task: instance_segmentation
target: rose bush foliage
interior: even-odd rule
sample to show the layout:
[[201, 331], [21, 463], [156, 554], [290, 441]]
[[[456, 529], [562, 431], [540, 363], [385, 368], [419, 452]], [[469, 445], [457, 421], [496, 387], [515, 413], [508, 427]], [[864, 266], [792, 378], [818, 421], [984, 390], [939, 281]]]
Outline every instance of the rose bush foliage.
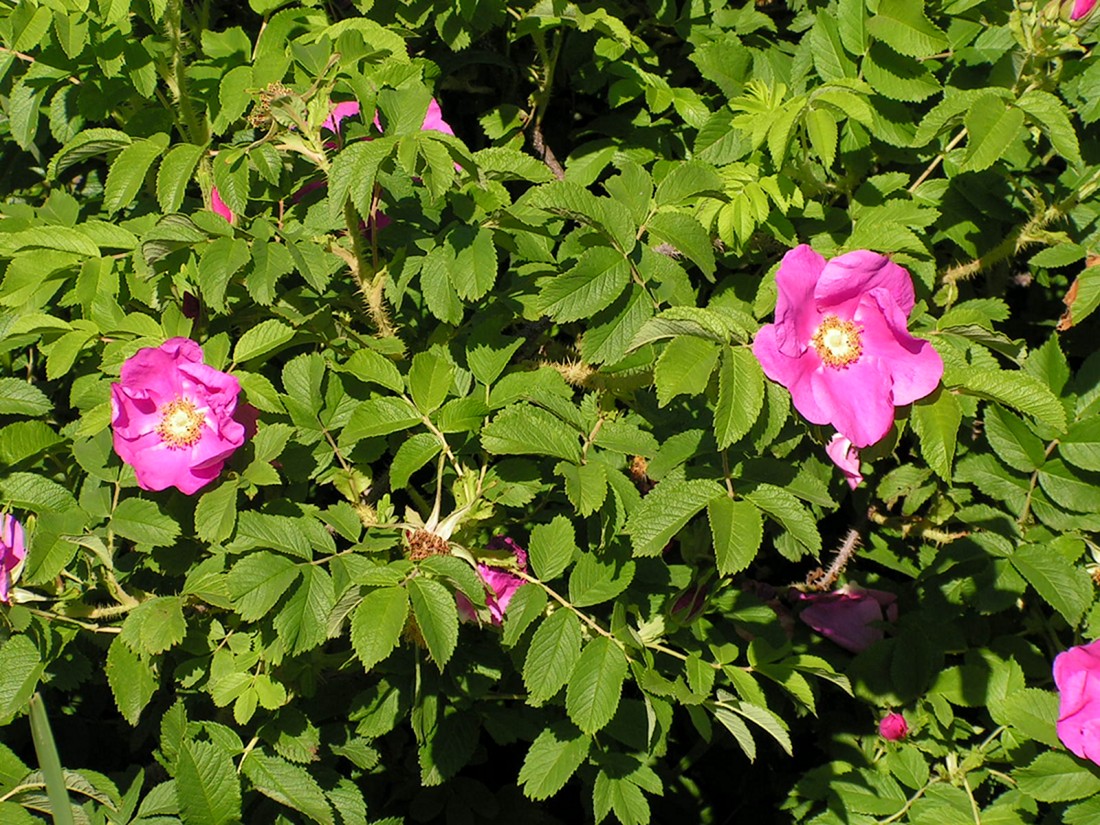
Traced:
[[1100, 76], [1092, 3], [1014, 4], [1005, 0], [743, 3], [370, 0], [185, 3], [180, 0], [17, 0], [0, 12], [0, 130], [4, 157], [0, 254], [0, 820], [112, 823], [725, 822], [764, 811], [804, 823], [1098, 822], [1090, 643], [1100, 635], [1100, 358], [1096, 353]]

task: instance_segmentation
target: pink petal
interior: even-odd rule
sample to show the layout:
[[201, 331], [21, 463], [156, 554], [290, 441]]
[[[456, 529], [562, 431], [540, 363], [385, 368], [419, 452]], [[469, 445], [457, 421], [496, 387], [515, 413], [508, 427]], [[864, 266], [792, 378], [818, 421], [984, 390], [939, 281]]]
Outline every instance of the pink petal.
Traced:
[[815, 350], [808, 348], [800, 356], [792, 357], [782, 354], [776, 340], [776, 325], [766, 325], [759, 330], [753, 342], [753, 353], [768, 378], [786, 387], [790, 392], [794, 406], [803, 417], [815, 424], [830, 424], [830, 414], [828, 410], [820, 406], [815, 396], [811, 381], [811, 376], [823, 366]]
[[1072, 11], [1070, 15], [1070, 20], [1076, 21], [1087, 15], [1092, 11], [1096, 4], [1097, 0], [1075, 0]]
[[0, 519], [0, 601], [10, 604], [11, 573], [23, 560], [26, 554], [24, 530], [19, 521], [9, 514], [1, 514]]
[[[851, 652], [861, 652], [884, 637], [883, 629], [877, 625], [885, 620], [879, 598], [874, 595], [883, 592], [843, 589], [830, 593], [801, 594], [801, 599], [810, 603], [799, 615], [800, 619], [822, 635]], [[883, 594], [892, 598], [892, 594]]]
[[803, 244], [786, 253], [776, 274], [778, 293], [775, 314], [774, 335], [779, 351], [788, 356], [797, 357], [806, 349], [821, 318], [814, 300], [814, 289], [819, 277], [827, 264], [824, 258], [807, 245]]
[[907, 318], [915, 303], [915, 296], [911, 277], [907, 270], [889, 260], [886, 256], [865, 250], [857, 250], [834, 258], [826, 263], [815, 288], [814, 294], [818, 307], [822, 309], [842, 304], [856, 298], [875, 288], [885, 288]]
[[220, 196], [217, 187], [211, 187], [211, 211], [222, 217], [231, 224], [236, 224], [236, 217], [232, 210], [226, 205]]
[[860, 470], [859, 452], [849, 440], [837, 432], [825, 448], [828, 455], [843, 473], [850, 487], [854, 490], [863, 480]]
[[1087, 645], [1072, 647], [1056, 656], [1053, 667], [1054, 679], [1059, 692], [1059, 715], [1056, 728], [1060, 740], [1075, 755], [1100, 764], [1100, 641], [1095, 641]]
[[892, 401], [897, 406], [909, 404], [934, 392], [942, 377], [944, 369], [942, 358], [929, 342], [913, 337], [906, 328], [905, 321], [898, 308], [882, 300], [884, 296], [880, 290], [875, 290], [862, 300], [855, 319], [861, 323], [864, 351], [871, 354], [883, 363], [891, 378]]
[[436, 131], [453, 136], [455, 134], [452, 128], [443, 118], [441, 108], [434, 97], [430, 100], [421, 129], [428, 131]]
[[340, 124], [346, 118], [359, 115], [360, 111], [360, 106], [358, 102], [353, 100], [338, 103], [333, 106], [327, 119], [323, 122], [322, 127], [335, 134], [339, 132]]
[[889, 376], [876, 359], [863, 357], [848, 367], [836, 369], [825, 367], [810, 374], [810, 383], [817, 406], [828, 414], [827, 421], [841, 434], [852, 442], [855, 447], [860, 448], [876, 443], [884, 437], [893, 425], [894, 415]]

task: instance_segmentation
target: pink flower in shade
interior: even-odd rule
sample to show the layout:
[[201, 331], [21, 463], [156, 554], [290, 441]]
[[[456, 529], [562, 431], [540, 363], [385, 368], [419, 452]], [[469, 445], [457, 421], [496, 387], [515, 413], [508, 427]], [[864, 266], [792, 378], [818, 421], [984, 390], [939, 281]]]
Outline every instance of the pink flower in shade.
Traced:
[[216, 186], [211, 188], [211, 210], [222, 217], [228, 222], [235, 225], [236, 221], [236, 216], [230, 208], [224, 203]]
[[340, 128], [340, 123], [345, 119], [353, 116], [357, 116], [360, 112], [360, 106], [357, 101], [353, 100], [336, 103], [332, 108], [327, 119], [323, 122], [322, 127], [335, 134], [339, 132]]
[[916, 300], [910, 273], [881, 254], [863, 250], [851, 252], [828, 261], [805, 244], [786, 253], [776, 276], [778, 291], [775, 322], [760, 328], [752, 348], [766, 375], [789, 389], [794, 406], [807, 420], [820, 425], [830, 424], [857, 448], [878, 442], [893, 425], [894, 407], [911, 403], [933, 392], [943, 374], [943, 360], [928, 342], [914, 338], [907, 332], [907, 320]]
[[[484, 582], [486, 590], [486, 604], [489, 610], [492, 623], [498, 626], [502, 624], [505, 612], [512, 598], [525, 581], [522, 577], [501, 568], [480, 563], [476, 566], [478, 574]], [[527, 552], [511, 538], [496, 536], [489, 541], [487, 550], [511, 550], [515, 558], [516, 566], [523, 572], [527, 571]], [[476, 621], [476, 615], [473, 604], [463, 593], [457, 593], [456, 598], [459, 615], [464, 621]]]
[[1097, 0], [1076, 0], [1073, 4], [1069, 19], [1075, 21], [1082, 19], [1090, 13], [1096, 5]]
[[1074, 754], [1100, 765], [1100, 639], [1086, 645], [1072, 647], [1056, 656], [1053, 666], [1053, 675], [1059, 694], [1059, 714], [1056, 726], [1057, 734], [1062, 743]]
[[15, 518], [8, 514], [1, 514], [0, 519], [0, 599], [7, 604], [11, 604], [11, 589], [13, 573], [22, 563], [26, 555], [24, 531], [22, 525]]
[[895, 712], [891, 712], [884, 717], [879, 723], [879, 732], [882, 737], [889, 741], [897, 741], [903, 739], [908, 735], [909, 729], [908, 724], [905, 718], [901, 713]]
[[204, 364], [201, 348], [191, 339], [176, 337], [155, 348], [143, 348], [122, 364], [120, 382], [111, 384], [113, 447], [122, 460], [134, 468], [138, 483], [143, 489], [157, 491], [173, 486], [189, 496], [216, 479], [228, 458], [255, 429], [255, 410], [245, 403], [238, 408], [239, 381], [234, 377]]
[[860, 470], [859, 450], [855, 448], [850, 440], [837, 433], [833, 437], [825, 449], [829, 457], [843, 473], [851, 489], [855, 489], [863, 480]]
[[808, 605], [799, 613], [799, 618], [814, 630], [850, 652], [859, 653], [884, 638], [884, 631], [879, 625], [884, 622], [894, 622], [897, 617], [896, 596], [888, 592], [859, 588], [850, 584], [830, 593], [801, 593], [798, 598]]

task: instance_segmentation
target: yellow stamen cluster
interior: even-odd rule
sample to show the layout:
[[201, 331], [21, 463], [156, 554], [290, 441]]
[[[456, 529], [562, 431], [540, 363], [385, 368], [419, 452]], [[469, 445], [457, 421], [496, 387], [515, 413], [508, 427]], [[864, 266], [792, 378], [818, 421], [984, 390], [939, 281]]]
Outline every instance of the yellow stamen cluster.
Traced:
[[205, 417], [204, 413], [198, 411], [192, 401], [181, 397], [161, 407], [161, 419], [155, 430], [166, 446], [172, 449], [178, 449], [192, 446], [199, 441]]
[[862, 352], [861, 329], [854, 321], [842, 320], [834, 315], [827, 315], [814, 333], [811, 342], [824, 365], [835, 368], [844, 368], [858, 360]]

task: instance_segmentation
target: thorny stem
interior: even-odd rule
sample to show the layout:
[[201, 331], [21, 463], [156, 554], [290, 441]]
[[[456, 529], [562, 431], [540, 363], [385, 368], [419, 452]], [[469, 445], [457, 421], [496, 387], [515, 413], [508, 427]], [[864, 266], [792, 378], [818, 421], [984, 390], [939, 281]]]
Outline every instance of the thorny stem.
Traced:
[[627, 658], [631, 659], [624, 643], [589, 616], [571, 603], [542, 581], [518, 569], [515, 574], [526, 581], [538, 585], [551, 597], [561, 605], [571, 611], [583, 622], [595, 631], [611, 640], [622, 649]]
[[809, 589], [820, 591], [831, 589], [854, 555], [860, 544], [860, 535], [858, 529], [850, 528], [841, 544], [835, 552], [833, 560], [828, 569], [818, 577], [810, 573], [804, 586]]
[[186, 63], [184, 59], [182, 21], [183, 0], [174, 0], [169, 5], [164, 16], [166, 31], [172, 47], [172, 58], [171, 75], [165, 78], [173, 94], [186, 127], [184, 136], [191, 142], [200, 145], [204, 145], [209, 142], [209, 135], [205, 122], [200, 120], [196, 114], [188, 90], [188, 83], [186, 75]]
[[528, 117], [528, 123], [532, 145], [543, 161], [551, 170], [557, 179], [562, 180], [565, 176], [564, 169], [546, 142], [541, 129], [542, 120], [549, 102], [557, 60], [559, 58], [565, 33], [558, 32], [554, 38], [554, 45], [549, 53], [546, 48], [545, 38], [540, 31], [533, 36], [544, 67], [544, 73], [538, 92], [533, 96], [532, 109]]
[[259, 742], [259, 735], [254, 735], [243, 751], [237, 767], [237, 773], [240, 774], [243, 768], [244, 761]]
[[121, 627], [113, 626], [103, 626], [88, 622], [82, 621], [76, 618], [53, 612], [35, 608], [26, 608], [33, 614], [51, 621], [55, 620], [75, 625], [83, 629], [98, 633], [117, 634], [121, 632]]

